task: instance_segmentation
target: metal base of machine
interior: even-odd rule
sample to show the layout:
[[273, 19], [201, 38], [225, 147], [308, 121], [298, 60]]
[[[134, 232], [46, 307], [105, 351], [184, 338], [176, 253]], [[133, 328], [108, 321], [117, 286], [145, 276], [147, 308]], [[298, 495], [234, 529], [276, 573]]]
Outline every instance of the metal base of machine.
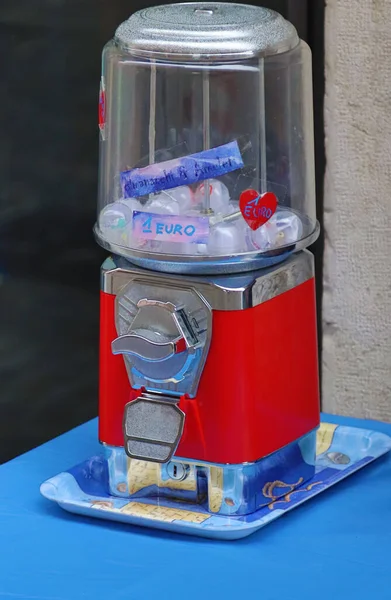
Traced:
[[57, 502], [60, 507], [72, 513], [122, 522], [133, 525], [153, 527], [180, 533], [218, 539], [232, 540], [246, 537], [292, 509], [325, 490], [390, 450], [391, 446], [391, 437], [375, 431], [323, 423], [317, 432], [315, 473], [311, 480], [293, 487], [290, 483], [271, 478], [263, 488], [270, 501], [250, 514], [234, 516], [210, 512], [203, 505], [184, 498], [170, 499], [161, 495], [157, 497], [120, 497], [118, 493], [126, 494], [128, 490], [117, 490], [116, 496], [109, 492], [109, 465], [106, 457], [94, 457], [65, 472], [61, 473], [42, 484], [41, 493], [48, 499]]

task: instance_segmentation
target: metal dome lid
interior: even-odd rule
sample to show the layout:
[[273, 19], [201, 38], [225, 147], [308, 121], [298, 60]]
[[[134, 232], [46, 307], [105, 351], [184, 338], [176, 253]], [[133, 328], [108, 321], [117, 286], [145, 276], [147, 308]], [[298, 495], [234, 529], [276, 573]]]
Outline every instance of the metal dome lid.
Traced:
[[147, 8], [137, 12], [117, 28], [114, 41], [122, 48], [134, 55], [157, 59], [197, 61], [202, 60], [233, 60], [268, 56], [283, 53], [295, 47], [300, 41], [295, 27], [278, 13], [270, 9], [243, 4], [216, 2], [191, 2], [165, 5]]

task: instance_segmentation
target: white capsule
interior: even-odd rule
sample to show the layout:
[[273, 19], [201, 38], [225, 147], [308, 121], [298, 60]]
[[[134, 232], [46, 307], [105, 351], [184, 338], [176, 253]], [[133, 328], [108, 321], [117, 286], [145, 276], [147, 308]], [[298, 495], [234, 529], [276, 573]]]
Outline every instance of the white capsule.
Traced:
[[134, 211], [140, 211], [144, 210], [139, 200], [135, 198], [123, 198], [118, 201], [118, 203], [125, 205], [132, 213], [132, 217]]
[[176, 215], [180, 214], [180, 208], [179, 201], [173, 197], [170, 196], [166, 193], [162, 193], [153, 197], [148, 200], [144, 207], [145, 212], [148, 212], [158, 214], [169, 214]]
[[109, 242], [120, 245], [126, 245], [127, 241], [127, 231], [132, 219], [132, 209], [127, 205], [121, 202], [117, 202], [107, 205], [101, 212], [99, 218], [99, 228], [104, 239]]
[[176, 255], [192, 255], [196, 254], [196, 244], [176, 242], [163, 241], [165, 242], [161, 242], [161, 247], [159, 251], [165, 254]]
[[164, 191], [162, 195], [166, 196], [168, 201], [173, 201], [179, 203], [179, 214], [187, 213], [192, 208], [193, 204], [193, 192], [189, 187], [185, 186], [180, 187]]
[[239, 203], [231, 200], [227, 206], [227, 210], [225, 214], [225, 216], [231, 215], [235, 214], [237, 219], [239, 219], [242, 224], [243, 218], [239, 207]]
[[295, 243], [301, 239], [303, 232], [303, 227], [302, 222], [298, 215], [288, 210], [281, 210], [276, 213], [277, 222], [277, 226], [279, 234], [278, 240], [280, 245], [285, 245]]
[[273, 215], [269, 221], [253, 232], [251, 229], [250, 238], [255, 248], [264, 251], [273, 250], [281, 247], [296, 243], [300, 238], [302, 234], [302, 224], [300, 218], [295, 214], [288, 210], [279, 210]]
[[218, 180], [213, 179], [203, 183], [197, 188], [195, 195], [195, 203], [205, 207], [205, 186], [207, 182], [209, 184], [210, 202], [210, 207], [214, 212], [219, 213], [227, 214], [227, 209], [230, 199], [230, 195], [227, 186]]
[[238, 253], [244, 251], [245, 243], [244, 229], [241, 223], [237, 221], [238, 222], [226, 223], [219, 223], [212, 228], [211, 227], [208, 243], [208, 254], [212, 255], [231, 254]]
[[202, 255], [207, 256], [208, 254], [208, 248], [207, 244], [197, 244], [196, 247], [196, 253]]
[[146, 239], [139, 237], [131, 238], [131, 242], [130, 247], [139, 250], [146, 252], [155, 252], [157, 253], [162, 252], [162, 242], [156, 240], [150, 239]]
[[255, 248], [259, 250], [266, 251], [271, 250], [277, 247], [277, 238], [278, 230], [275, 222], [270, 219], [267, 223], [263, 225], [256, 230], [250, 230], [250, 239], [254, 245]]

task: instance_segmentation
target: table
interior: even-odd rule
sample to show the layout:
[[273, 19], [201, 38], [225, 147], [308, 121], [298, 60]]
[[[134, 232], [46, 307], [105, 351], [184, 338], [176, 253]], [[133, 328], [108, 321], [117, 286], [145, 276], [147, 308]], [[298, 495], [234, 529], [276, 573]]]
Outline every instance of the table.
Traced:
[[[232, 599], [289, 600], [389, 599], [391, 595], [391, 455], [386, 456], [248, 538], [234, 542], [223, 542], [183, 536], [70, 515], [39, 495], [39, 485], [45, 479], [99, 452], [97, 440], [97, 423], [95, 419], [0, 467], [0, 598], [38, 600], [147, 600], [155, 598], [166, 600]], [[330, 422], [375, 429], [391, 435], [391, 424], [325, 416]]]

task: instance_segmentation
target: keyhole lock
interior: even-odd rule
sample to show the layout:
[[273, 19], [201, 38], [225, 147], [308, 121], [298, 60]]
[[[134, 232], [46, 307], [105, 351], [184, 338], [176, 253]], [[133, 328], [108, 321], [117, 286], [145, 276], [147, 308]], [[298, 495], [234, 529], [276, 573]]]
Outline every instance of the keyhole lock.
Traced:
[[189, 466], [181, 463], [171, 462], [167, 466], [167, 474], [172, 480], [181, 481], [185, 480], [187, 478], [190, 468]]

